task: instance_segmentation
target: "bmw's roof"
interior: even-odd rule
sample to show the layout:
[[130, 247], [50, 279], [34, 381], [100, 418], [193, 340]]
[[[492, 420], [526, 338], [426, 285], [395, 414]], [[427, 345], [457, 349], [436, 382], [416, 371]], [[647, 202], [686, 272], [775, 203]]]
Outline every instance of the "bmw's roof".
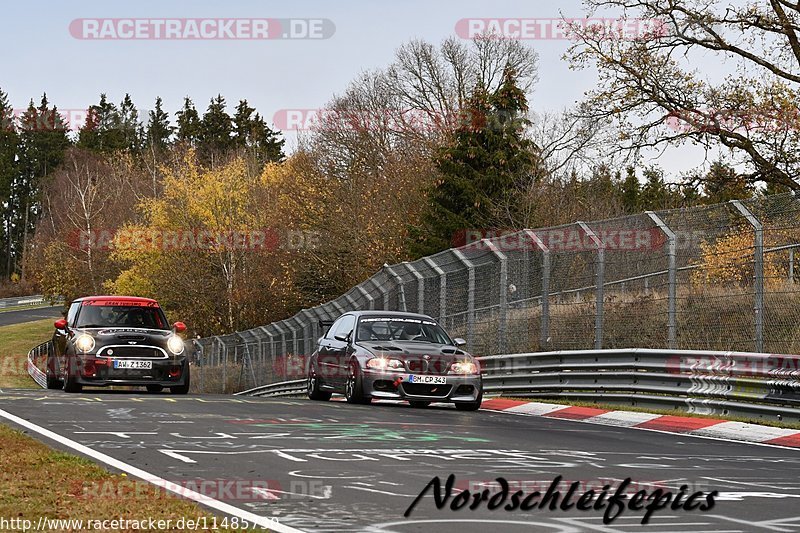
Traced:
[[403, 317], [411, 317], [432, 320], [436, 320], [429, 316], [422, 314], [410, 312], [394, 311], [372, 310], [364, 310], [360, 311], [353, 311], [342, 314], [351, 314], [359, 317], [364, 316], [383, 316], [390, 317], [394, 316]]

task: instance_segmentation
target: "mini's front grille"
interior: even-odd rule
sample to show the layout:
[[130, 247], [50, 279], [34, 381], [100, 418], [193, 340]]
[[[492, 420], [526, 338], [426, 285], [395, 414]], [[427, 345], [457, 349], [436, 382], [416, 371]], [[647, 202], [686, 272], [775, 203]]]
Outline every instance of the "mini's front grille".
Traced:
[[[103, 356], [109, 356], [117, 358], [165, 358], [165, 353], [157, 348], [148, 346], [113, 346], [111, 347], [105, 347], [100, 350], [98, 355]], [[109, 353], [110, 349], [113, 353]]]

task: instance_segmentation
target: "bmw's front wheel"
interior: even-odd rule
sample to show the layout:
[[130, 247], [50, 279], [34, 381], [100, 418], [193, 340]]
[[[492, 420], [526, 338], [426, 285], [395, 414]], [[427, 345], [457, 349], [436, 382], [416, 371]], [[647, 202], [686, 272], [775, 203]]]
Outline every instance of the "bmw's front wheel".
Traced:
[[307, 380], [307, 395], [309, 399], [317, 401], [328, 401], [331, 397], [331, 393], [320, 390], [320, 383], [318, 378], [313, 370], [309, 370], [309, 374]]
[[348, 403], [361, 404], [367, 404], [372, 400], [364, 395], [363, 384], [360, 367], [356, 361], [352, 361], [350, 367], [345, 387], [345, 398]]

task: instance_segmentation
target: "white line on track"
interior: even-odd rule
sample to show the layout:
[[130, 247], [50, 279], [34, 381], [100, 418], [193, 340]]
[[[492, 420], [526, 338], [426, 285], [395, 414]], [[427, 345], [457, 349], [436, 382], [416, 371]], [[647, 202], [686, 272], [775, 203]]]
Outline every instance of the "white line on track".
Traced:
[[180, 485], [166, 480], [67, 438], [47, 429], [27, 421], [3, 410], [0, 410], [0, 416], [18, 425], [30, 430], [102, 463], [178, 495], [196, 502], [230, 516], [234, 516], [251, 523], [261, 526], [278, 533], [303, 533], [302, 531], [279, 523], [267, 517], [260, 516], [215, 499], [185, 488]]

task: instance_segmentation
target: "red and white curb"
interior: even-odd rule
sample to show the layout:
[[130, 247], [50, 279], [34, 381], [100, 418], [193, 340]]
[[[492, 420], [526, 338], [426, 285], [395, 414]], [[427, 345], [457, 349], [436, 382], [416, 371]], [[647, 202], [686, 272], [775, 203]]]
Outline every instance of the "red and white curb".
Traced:
[[682, 434], [693, 436], [794, 448], [800, 448], [800, 430], [789, 429], [717, 419], [674, 416], [586, 407], [569, 406], [537, 402], [530, 402], [498, 398], [484, 400], [481, 409], [506, 413], [577, 421], [595, 424]]

